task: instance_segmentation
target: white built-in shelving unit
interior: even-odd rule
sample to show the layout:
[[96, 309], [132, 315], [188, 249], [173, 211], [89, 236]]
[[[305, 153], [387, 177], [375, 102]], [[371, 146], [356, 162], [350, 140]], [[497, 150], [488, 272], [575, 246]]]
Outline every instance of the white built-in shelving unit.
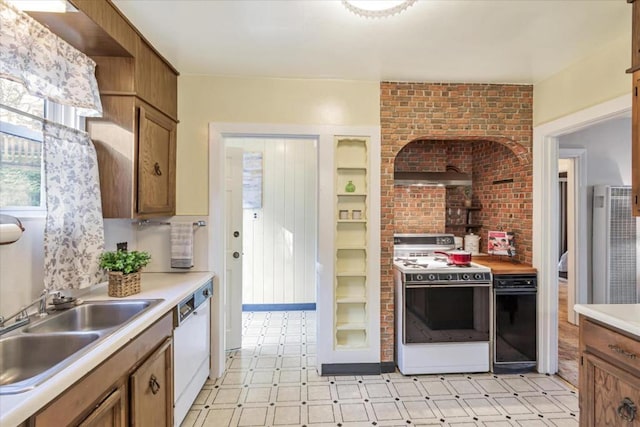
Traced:
[[[368, 346], [369, 334], [369, 318], [371, 310], [368, 301], [369, 294], [368, 259], [369, 230], [367, 218], [369, 202], [368, 198], [369, 180], [368, 167], [369, 151], [369, 139], [362, 137], [335, 137], [335, 163], [336, 167], [335, 186], [335, 219], [336, 228], [335, 233], [334, 346], [335, 350], [364, 348]], [[349, 181], [355, 188], [348, 191]]]

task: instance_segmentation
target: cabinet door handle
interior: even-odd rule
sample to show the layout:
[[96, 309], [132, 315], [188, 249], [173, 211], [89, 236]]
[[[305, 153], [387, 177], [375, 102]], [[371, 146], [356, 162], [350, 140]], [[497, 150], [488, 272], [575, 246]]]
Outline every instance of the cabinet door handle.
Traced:
[[161, 168], [159, 163], [157, 161], [154, 165], [154, 174], [158, 176], [161, 176], [162, 174]]
[[617, 345], [609, 344], [608, 347], [609, 349], [630, 359], [634, 360], [638, 357], [637, 356], [636, 354], [625, 350]]
[[626, 421], [631, 422], [635, 419], [637, 408], [633, 401], [629, 397], [625, 397], [620, 404], [617, 409], [617, 413], [619, 417]]
[[149, 381], [149, 386], [153, 395], [157, 394], [161, 387], [155, 376], [156, 375], [152, 375]]

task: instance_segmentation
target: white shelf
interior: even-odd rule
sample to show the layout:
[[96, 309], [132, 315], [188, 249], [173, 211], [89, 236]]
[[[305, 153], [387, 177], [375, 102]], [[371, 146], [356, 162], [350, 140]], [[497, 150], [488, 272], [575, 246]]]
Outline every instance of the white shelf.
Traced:
[[367, 327], [366, 323], [362, 323], [358, 322], [359, 323], [339, 323], [336, 325], [336, 329], [340, 331], [355, 330], [361, 330], [365, 331]]
[[352, 192], [347, 192], [341, 191], [343, 192], [338, 192], [337, 195], [341, 197], [348, 196], [366, 197], [367, 195], [366, 193]]
[[342, 297], [338, 296], [337, 298], [336, 296], [336, 303], [341, 304], [364, 303], [366, 303], [366, 298], [365, 296], [357, 297]]
[[367, 166], [366, 165], [356, 164], [341, 164], [337, 166], [338, 171], [339, 170], [366, 170]]
[[353, 220], [349, 219], [349, 220], [342, 219], [338, 219], [337, 222], [340, 223], [364, 223], [366, 226], [367, 220], [365, 219], [361, 219]]
[[337, 244], [336, 248], [338, 251], [347, 250], [361, 250], [366, 252], [368, 246], [364, 245], [349, 245]]
[[366, 277], [367, 275], [365, 271], [338, 271], [336, 274], [337, 277]]

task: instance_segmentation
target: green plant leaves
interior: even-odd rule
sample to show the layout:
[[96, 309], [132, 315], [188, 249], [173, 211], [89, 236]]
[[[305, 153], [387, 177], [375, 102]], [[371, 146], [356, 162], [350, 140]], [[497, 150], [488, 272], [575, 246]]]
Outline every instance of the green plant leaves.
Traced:
[[109, 271], [119, 271], [125, 274], [138, 272], [141, 268], [147, 265], [150, 261], [151, 257], [148, 252], [136, 251], [125, 251], [120, 250], [116, 251], [111, 251], [103, 253], [100, 258], [100, 267]]

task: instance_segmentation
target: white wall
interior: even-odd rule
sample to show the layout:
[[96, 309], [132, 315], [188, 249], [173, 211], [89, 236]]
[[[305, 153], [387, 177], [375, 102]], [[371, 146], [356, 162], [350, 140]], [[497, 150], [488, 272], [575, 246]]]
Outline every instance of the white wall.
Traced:
[[602, 184], [619, 185], [631, 185], [631, 117], [622, 117], [609, 120], [589, 127], [580, 131], [560, 136], [559, 141], [559, 148], [585, 148], [587, 152], [587, 184], [590, 186]]
[[378, 126], [380, 118], [380, 90], [378, 81], [357, 81], [318, 79], [284, 79], [181, 75], [178, 79], [178, 109], [180, 121], [177, 132], [177, 211], [179, 215], [204, 215], [208, 213], [210, 191], [208, 184], [209, 123], [254, 123], [317, 125]]
[[[0, 315], [7, 316], [36, 299], [44, 287], [44, 246], [43, 248], [45, 218], [20, 218], [25, 228], [22, 238], [14, 244], [0, 246]], [[170, 252], [169, 225], [153, 225], [142, 227], [132, 224], [132, 220], [119, 220], [107, 219], [105, 223], [105, 250], [115, 250], [117, 242], [128, 241], [130, 250], [142, 250], [150, 252], [152, 258], [150, 264], [144, 268], [143, 272], [170, 272]], [[209, 254], [208, 245], [208, 234], [206, 229], [196, 229], [194, 236], [194, 268], [189, 271], [208, 271]], [[207, 217], [182, 216], [171, 218], [164, 218], [160, 221], [190, 221], [207, 220]], [[173, 271], [186, 271], [181, 269], [173, 269]]]
[[36, 299], [44, 287], [44, 262], [43, 239], [45, 222], [44, 218], [21, 218], [25, 231], [20, 239], [16, 243], [5, 245], [0, 245], [0, 315], [7, 316], [11, 315], [21, 307]]
[[[593, 186], [602, 184], [615, 185], [631, 185], [631, 117], [620, 117], [605, 121], [576, 132], [559, 136], [559, 148], [586, 148], [587, 194], [587, 204], [586, 208], [587, 216], [587, 265], [592, 266], [592, 218]], [[587, 272], [587, 282], [588, 290], [592, 289], [592, 272], [590, 267]]]
[[595, 47], [593, 52], [565, 69], [542, 81], [534, 82], [533, 101], [533, 122], [536, 126], [618, 97], [630, 92], [632, 88], [631, 75], [624, 72], [631, 66], [631, 24], [627, 33], [610, 43]]
[[263, 204], [261, 209], [243, 209], [243, 304], [315, 303], [315, 279], [317, 214], [316, 189], [317, 160], [315, 139], [270, 138], [253, 137], [249, 138], [225, 138], [226, 146], [242, 148], [247, 152], [263, 152]]

